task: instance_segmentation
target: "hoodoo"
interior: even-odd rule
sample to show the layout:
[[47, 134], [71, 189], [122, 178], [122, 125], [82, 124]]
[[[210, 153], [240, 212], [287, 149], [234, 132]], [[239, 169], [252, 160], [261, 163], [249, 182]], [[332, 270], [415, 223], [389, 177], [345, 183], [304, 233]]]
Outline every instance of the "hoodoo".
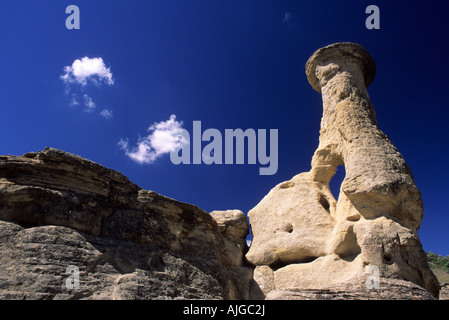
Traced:
[[[374, 60], [362, 46], [352, 43], [336, 43], [320, 49], [314, 53], [306, 63], [306, 74], [311, 86], [322, 95], [323, 105], [319, 145], [313, 156], [309, 172], [301, 173], [273, 188], [248, 214], [254, 238], [246, 258], [256, 266], [254, 277], [265, 298], [284, 298], [301, 297], [308, 290], [333, 289], [362, 297], [393, 297], [387, 292], [394, 286], [414, 284], [437, 296], [439, 289], [438, 282], [428, 266], [417, 232], [423, 217], [423, 202], [410, 170], [404, 159], [390, 140], [378, 127], [373, 106], [366, 89], [374, 79], [376, 68]], [[344, 166], [346, 173], [337, 200], [332, 194], [328, 184], [339, 166]], [[377, 286], [366, 286], [367, 280], [374, 274], [379, 277]]]

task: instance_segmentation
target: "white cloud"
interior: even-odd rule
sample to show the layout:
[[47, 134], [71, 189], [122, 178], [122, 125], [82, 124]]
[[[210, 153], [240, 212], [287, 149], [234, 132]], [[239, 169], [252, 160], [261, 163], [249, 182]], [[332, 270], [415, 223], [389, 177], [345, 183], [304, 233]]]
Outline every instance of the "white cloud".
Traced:
[[106, 68], [102, 57], [92, 58], [85, 57], [81, 59], [77, 59], [73, 62], [71, 66], [64, 66], [64, 74], [59, 77], [66, 83], [77, 83], [86, 86], [88, 79], [97, 84], [104, 82], [109, 85], [113, 85], [114, 83], [113, 77], [110, 68]]
[[76, 95], [73, 94], [72, 97], [72, 99], [70, 103], [70, 106], [73, 107], [80, 105], [79, 101], [77, 99]]
[[[84, 93], [88, 84], [93, 84], [98, 85], [105, 83], [110, 86], [114, 85], [114, 79], [109, 67], [107, 68], [102, 58], [98, 57], [93, 58], [86, 57], [73, 61], [72, 66], [64, 66], [64, 73], [59, 78], [66, 84], [65, 93], [67, 95], [72, 95], [69, 105], [72, 107], [83, 105], [85, 107], [84, 111], [89, 112], [93, 112], [96, 108], [96, 104], [90, 95]], [[99, 114], [108, 119], [112, 118], [112, 111], [105, 109]], [[74, 87], [78, 85], [78, 89]]]
[[119, 144], [120, 148], [125, 151], [126, 155], [135, 161], [142, 164], [149, 164], [154, 162], [157, 158], [174, 150], [186, 142], [180, 135], [180, 131], [182, 128], [182, 122], [176, 121], [176, 115], [171, 115], [169, 120], [156, 123], [149, 127], [150, 135], [140, 139], [136, 147], [132, 149], [129, 148], [128, 140], [120, 139]]
[[113, 116], [113, 115], [112, 111], [105, 109], [103, 109], [100, 113], [100, 115], [107, 119], [111, 119]]
[[90, 112], [95, 110], [96, 105], [94, 101], [93, 101], [91, 97], [86, 94], [83, 95], [84, 100], [84, 104], [87, 108], [86, 111]]

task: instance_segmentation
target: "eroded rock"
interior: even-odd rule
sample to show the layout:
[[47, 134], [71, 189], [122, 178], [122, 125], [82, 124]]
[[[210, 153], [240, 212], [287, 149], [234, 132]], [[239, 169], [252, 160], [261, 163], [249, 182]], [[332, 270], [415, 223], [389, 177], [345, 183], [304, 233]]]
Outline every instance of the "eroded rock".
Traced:
[[[247, 297], [253, 269], [242, 266], [242, 260], [245, 249], [245, 223], [240, 214], [231, 214], [235, 219], [226, 220], [218, 214], [212, 215], [193, 205], [177, 201], [150, 191], [143, 190], [120, 173], [75, 155], [47, 147], [43, 152], [25, 154], [21, 156], [1, 156], [0, 162], [0, 298], [13, 299], [242, 299]], [[65, 284], [70, 274], [65, 273], [70, 265], [79, 268], [80, 289], [70, 289]], [[222, 231], [215, 219], [229, 227]], [[227, 255], [223, 251], [223, 243], [226, 243]]]
[[[248, 215], [254, 238], [246, 258], [256, 266], [254, 281], [259, 283], [265, 296], [274, 297], [267, 288], [275, 290], [320, 290], [349, 283], [362, 278], [368, 265], [379, 269], [379, 277], [409, 281], [438, 296], [438, 282], [429, 268], [417, 232], [423, 216], [423, 205], [420, 192], [416, 186], [411, 172], [402, 156], [387, 136], [378, 128], [373, 107], [370, 101], [366, 87], [373, 81], [375, 73], [375, 62], [365, 49], [359, 45], [351, 43], [338, 43], [323, 48], [315, 52], [306, 64], [307, 77], [313, 88], [322, 94], [323, 106], [319, 144], [312, 159], [311, 170], [297, 175], [291, 179], [274, 187]], [[339, 197], [335, 199], [330, 190], [329, 183], [339, 166], [345, 166], [346, 175], [341, 186]], [[268, 271], [259, 272], [262, 266], [269, 267], [273, 272], [271, 285], [267, 287]]]

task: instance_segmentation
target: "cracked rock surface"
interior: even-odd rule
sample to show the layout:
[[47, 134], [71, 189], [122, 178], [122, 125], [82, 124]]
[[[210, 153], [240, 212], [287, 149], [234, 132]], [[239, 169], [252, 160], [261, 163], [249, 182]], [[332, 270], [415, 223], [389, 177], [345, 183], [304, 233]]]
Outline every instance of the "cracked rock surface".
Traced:
[[[245, 240], [248, 230], [248, 224], [243, 213], [233, 210], [231, 214], [217, 211], [212, 215], [191, 204], [183, 203], [140, 188], [120, 173], [78, 156], [57, 149], [47, 148], [43, 151], [17, 156], [0, 156], [0, 299], [229, 299], [243, 299], [247, 297], [253, 269], [243, 266], [243, 256], [247, 249]], [[70, 271], [74, 266], [78, 270], [79, 288], [71, 286], [74, 274]], [[220, 230], [221, 225], [229, 226], [228, 231]]]

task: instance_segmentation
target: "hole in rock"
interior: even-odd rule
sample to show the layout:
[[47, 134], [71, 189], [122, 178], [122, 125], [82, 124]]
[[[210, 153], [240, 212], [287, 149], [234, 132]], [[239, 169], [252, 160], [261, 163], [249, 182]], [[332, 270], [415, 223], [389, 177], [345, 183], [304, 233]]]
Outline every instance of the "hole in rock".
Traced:
[[361, 252], [350, 254], [339, 255], [339, 257], [343, 260], [347, 262], [351, 262], [355, 260], [358, 256], [360, 253]]
[[39, 226], [37, 223], [29, 222], [16, 222], [12, 221], [10, 222], [18, 224], [21, 227], [25, 229], [33, 228]]
[[293, 231], [293, 226], [290, 224], [288, 224], [284, 226], [284, 231], [288, 233], [292, 233]]
[[149, 257], [148, 259], [148, 263], [147, 263], [150, 270], [162, 272], [165, 271], [165, 263], [162, 256], [161, 255], [156, 253], [152, 253]]
[[330, 205], [328, 201], [324, 196], [325, 195], [320, 195], [319, 203], [320, 201], [320, 203], [326, 211], [330, 212]]
[[279, 259], [268, 266], [273, 270], [274, 271], [275, 271], [286, 266], [293, 264], [308, 263], [312, 262], [318, 258], [319, 257], [309, 256], [307, 257], [306, 257], [296, 260], [282, 261], [284, 260]]
[[388, 264], [392, 264], [393, 262], [393, 260], [391, 256], [392, 255], [386, 254], [383, 255], [384, 262]]
[[329, 186], [332, 194], [337, 201], [340, 193], [341, 186], [346, 175], [345, 168], [343, 165], [336, 167], [336, 172], [329, 182]]
[[[28, 217], [25, 213], [24, 215], [12, 215], [14, 216], [8, 218], [2, 219], [3, 221], [11, 223], [16, 224], [25, 229], [33, 228], [36, 227], [40, 226], [39, 221], [39, 219], [30, 215]], [[28, 212], [26, 211], [24, 210], [24, 212]]]

